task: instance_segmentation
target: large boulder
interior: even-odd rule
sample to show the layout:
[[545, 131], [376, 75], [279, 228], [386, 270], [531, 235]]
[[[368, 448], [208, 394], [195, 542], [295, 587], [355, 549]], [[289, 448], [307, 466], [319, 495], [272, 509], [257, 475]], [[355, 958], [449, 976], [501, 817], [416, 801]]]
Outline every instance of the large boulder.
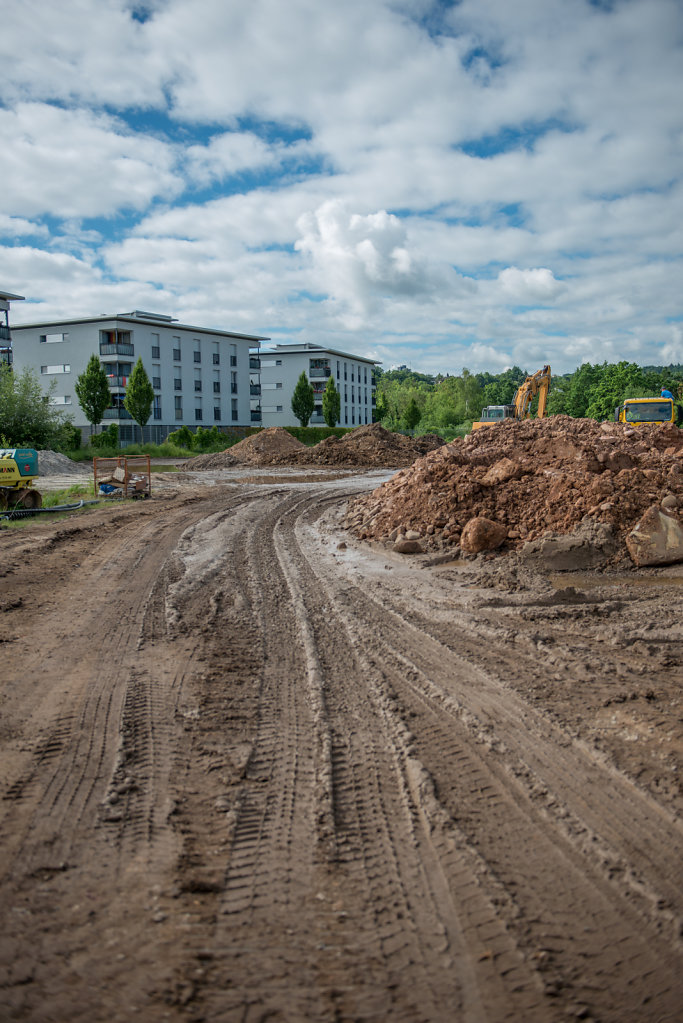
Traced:
[[476, 516], [468, 521], [463, 529], [460, 541], [460, 545], [463, 551], [474, 554], [495, 549], [502, 545], [507, 537], [507, 528], [502, 524], [481, 516]]
[[525, 543], [519, 552], [520, 559], [543, 568], [558, 571], [579, 571], [592, 569], [602, 566], [616, 553], [617, 544], [612, 527], [608, 524], [586, 517], [578, 528], [568, 534], [550, 536]]
[[637, 567], [675, 563], [683, 561], [683, 529], [676, 519], [662, 512], [659, 506], [655, 505], [648, 509], [631, 532], [626, 536], [626, 544], [631, 558]]

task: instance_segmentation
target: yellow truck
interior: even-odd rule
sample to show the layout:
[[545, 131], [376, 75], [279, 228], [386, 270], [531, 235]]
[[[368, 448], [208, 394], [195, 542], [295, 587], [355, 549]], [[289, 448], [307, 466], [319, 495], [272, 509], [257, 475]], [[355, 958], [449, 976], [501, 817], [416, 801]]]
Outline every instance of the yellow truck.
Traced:
[[615, 408], [614, 418], [615, 422], [628, 423], [636, 426], [657, 424], [672, 423], [681, 426], [683, 422], [683, 409], [671, 398], [663, 397], [633, 398], [625, 399], [623, 404]]

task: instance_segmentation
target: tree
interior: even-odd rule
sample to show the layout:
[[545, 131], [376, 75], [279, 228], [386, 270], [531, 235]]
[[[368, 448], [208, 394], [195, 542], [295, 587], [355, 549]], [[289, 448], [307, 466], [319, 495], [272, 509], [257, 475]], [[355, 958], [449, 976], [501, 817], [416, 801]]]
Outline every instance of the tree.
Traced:
[[341, 397], [339, 392], [336, 387], [334, 377], [331, 375], [328, 379], [322, 399], [323, 418], [329, 427], [335, 427], [340, 418], [341, 402]]
[[415, 398], [411, 398], [404, 414], [403, 420], [406, 428], [411, 431], [415, 429], [419, 423], [422, 416], [421, 410], [417, 404]]
[[294, 390], [291, 401], [291, 407], [295, 416], [299, 421], [302, 427], [307, 427], [315, 406], [315, 401], [313, 388], [309, 382], [305, 371], [302, 371]]
[[128, 380], [124, 400], [124, 406], [141, 429], [141, 434], [151, 414], [154, 396], [154, 391], [143, 365], [141, 357], [139, 357]]
[[32, 447], [40, 450], [68, 445], [65, 428], [70, 422], [51, 403], [56, 384], [53, 380], [46, 394], [42, 391], [40, 382], [34, 371], [27, 367], [20, 373], [15, 373], [8, 365], [0, 365], [0, 435], [3, 439], [2, 446], [13, 447]]
[[78, 377], [74, 386], [81, 407], [91, 426], [91, 435], [102, 420], [105, 410], [111, 405], [111, 397], [107, 375], [97, 355], [93, 354], [90, 358], [85, 371]]

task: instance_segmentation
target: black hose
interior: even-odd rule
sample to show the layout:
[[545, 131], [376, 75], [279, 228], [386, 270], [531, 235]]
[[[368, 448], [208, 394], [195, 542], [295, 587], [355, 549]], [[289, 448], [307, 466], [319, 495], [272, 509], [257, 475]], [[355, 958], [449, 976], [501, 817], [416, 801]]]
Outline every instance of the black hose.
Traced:
[[13, 520], [26, 518], [45, 513], [55, 513], [76, 510], [87, 505], [97, 504], [100, 503], [99, 499], [86, 501], [82, 500], [74, 504], [61, 505], [45, 508], [44, 507], [31, 509], [21, 508], [0, 512], [0, 520]]

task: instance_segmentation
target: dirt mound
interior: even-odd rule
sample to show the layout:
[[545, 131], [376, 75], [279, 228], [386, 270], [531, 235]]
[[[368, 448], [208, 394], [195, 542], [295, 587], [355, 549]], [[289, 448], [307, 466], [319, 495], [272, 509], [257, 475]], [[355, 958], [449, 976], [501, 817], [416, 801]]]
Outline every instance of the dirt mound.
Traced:
[[683, 518], [683, 469], [680, 458], [683, 447], [683, 432], [670, 425], [637, 429], [615, 423], [598, 423], [593, 420], [556, 416], [544, 420], [512, 421], [481, 429], [427, 454], [369, 494], [357, 499], [350, 505], [346, 522], [362, 538], [392, 541], [401, 536], [411, 540], [420, 539], [424, 549], [459, 543], [466, 524], [477, 516], [506, 527], [505, 550], [553, 534], [566, 534], [575, 530], [586, 516], [608, 525], [623, 551], [625, 538], [649, 507], [662, 503], [667, 514], [680, 522]]
[[306, 450], [306, 446], [281, 427], [270, 427], [244, 439], [225, 451], [200, 455], [183, 463], [182, 469], [194, 470], [226, 468], [238, 464], [246, 464], [263, 466], [296, 462], [296, 456], [301, 452]]
[[361, 466], [381, 467], [386, 466], [407, 466], [413, 463], [415, 459], [444, 444], [443, 439], [432, 434], [416, 438], [407, 437], [387, 430], [378, 423], [359, 426], [342, 437], [330, 436], [317, 445], [301, 454], [298, 460], [306, 464]]
[[77, 462], [72, 460], [65, 455], [51, 450], [38, 450], [38, 467], [40, 476], [65, 475], [89, 475], [93, 472], [91, 462]]
[[232, 454], [232, 449], [228, 449], [223, 451], [207, 453], [196, 456], [182, 463], [181, 468], [187, 470], [218, 470], [238, 464], [238, 460]]

